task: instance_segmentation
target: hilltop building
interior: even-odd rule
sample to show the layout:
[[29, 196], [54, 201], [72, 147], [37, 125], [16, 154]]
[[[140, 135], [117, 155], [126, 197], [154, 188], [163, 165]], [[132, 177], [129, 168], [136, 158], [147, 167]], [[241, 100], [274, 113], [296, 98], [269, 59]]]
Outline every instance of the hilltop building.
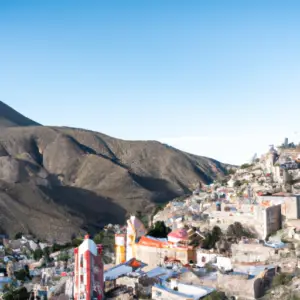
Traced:
[[87, 235], [82, 243], [79, 247], [74, 249], [75, 262], [74, 271], [74, 300], [82, 299], [87, 300], [95, 299], [100, 300], [104, 299], [103, 290], [104, 286], [103, 279], [103, 273], [102, 250], [102, 245], [96, 245], [93, 240], [90, 239], [88, 235]]

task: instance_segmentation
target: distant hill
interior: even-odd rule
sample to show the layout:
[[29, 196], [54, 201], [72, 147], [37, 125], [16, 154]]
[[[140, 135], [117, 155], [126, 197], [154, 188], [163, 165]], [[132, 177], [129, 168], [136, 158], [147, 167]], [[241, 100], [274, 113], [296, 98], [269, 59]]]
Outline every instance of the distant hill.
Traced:
[[1, 101], [0, 102], [0, 127], [4, 127], [23, 126], [34, 126], [41, 125], [29, 119], [13, 109], [12, 108]]
[[0, 114], [7, 124], [17, 124], [16, 116], [21, 116], [19, 122], [28, 126], [4, 127], [0, 130], [0, 227], [5, 233], [28, 232], [49, 240], [65, 241], [80, 232], [97, 230], [107, 223], [123, 223], [126, 216], [139, 210], [146, 214], [152, 211], [156, 203], [162, 203], [189, 192], [197, 182], [209, 183], [218, 176], [223, 176], [226, 171], [226, 165], [212, 159], [189, 154], [155, 141], [127, 141], [115, 138], [99, 133], [86, 130], [63, 127], [30, 126], [37, 124], [17, 113], [12, 115], [13, 110], [2, 103], [0, 107]]

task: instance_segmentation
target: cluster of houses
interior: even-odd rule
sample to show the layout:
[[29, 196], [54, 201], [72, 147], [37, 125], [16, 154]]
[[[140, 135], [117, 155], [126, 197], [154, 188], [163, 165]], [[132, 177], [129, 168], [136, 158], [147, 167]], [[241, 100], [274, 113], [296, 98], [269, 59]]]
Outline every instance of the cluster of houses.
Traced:
[[[0, 297], [8, 290], [12, 290], [7, 287], [11, 286], [15, 289], [22, 287], [25, 287], [29, 294], [32, 293], [32, 299], [37, 298], [42, 298], [46, 299], [56, 292], [57, 288], [62, 284], [66, 282], [67, 278], [72, 277], [73, 273], [73, 264], [72, 260], [73, 250], [68, 255], [66, 251], [64, 251], [64, 257], [62, 257], [62, 252], [58, 251], [53, 253], [49, 253], [49, 257], [46, 260], [44, 252], [48, 249], [51, 249], [51, 245], [47, 243], [43, 243], [36, 240], [31, 236], [27, 235], [23, 235], [18, 239], [9, 239], [7, 235], [0, 235]], [[39, 252], [38, 257], [34, 254]]]
[[[119, 261], [113, 266], [104, 271], [104, 283], [107, 299], [117, 299], [121, 295], [127, 295], [127, 299], [134, 299], [134, 297], [158, 299], [201, 299], [216, 291], [221, 290], [232, 296], [244, 295], [248, 299], [256, 299], [262, 296], [269, 287], [272, 279], [280, 269], [284, 268], [280, 263], [281, 255], [287, 251], [285, 243], [261, 243], [256, 239], [242, 239], [239, 244], [234, 244], [230, 253], [220, 253], [215, 250], [205, 250], [200, 247], [187, 246], [190, 237], [187, 230], [173, 230], [165, 240], [144, 235], [140, 236], [135, 232], [136, 243], [129, 248], [125, 248], [124, 255], [116, 255], [117, 259], [123, 257], [123, 262]], [[141, 227], [140, 221], [132, 216], [128, 222], [132, 225]], [[270, 263], [270, 258], [274, 258], [274, 264]], [[120, 251], [117, 246], [115, 251]], [[261, 282], [259, 286], [256, 281]]]

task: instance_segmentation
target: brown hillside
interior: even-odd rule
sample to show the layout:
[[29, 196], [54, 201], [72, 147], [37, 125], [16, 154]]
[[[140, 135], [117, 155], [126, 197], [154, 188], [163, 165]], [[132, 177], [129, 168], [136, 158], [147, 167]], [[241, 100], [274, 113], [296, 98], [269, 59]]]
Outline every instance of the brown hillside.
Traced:
[[191, 155], [155, 141], [126, 141], [110, 137], [100, 133], [79, 129], [37, 126], [31, 127], [14, 127], [2, 128], [0, 132], [0, 228], [8, 234], [13, 234], [19, 231], [33, 233], [42, 238], [64, 241], [82, 230], [87, 230], [93, 232], [109, 222], [114, 223], [123, 223], [127, 214], [139, 210], [149, 214], [156, 203], [164, 202], [190, 191], [192, 185], [200, 181], [206, 183], [211, 182], [217, 175], [223, 175], [226, 168], [224, 164], [208, 158]]

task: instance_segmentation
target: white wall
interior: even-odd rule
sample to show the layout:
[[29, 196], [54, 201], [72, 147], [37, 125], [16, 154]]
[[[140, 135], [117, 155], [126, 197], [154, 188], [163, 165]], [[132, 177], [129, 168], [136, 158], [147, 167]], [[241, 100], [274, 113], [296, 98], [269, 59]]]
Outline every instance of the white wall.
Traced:
[[219, 269], [224, 268], [225, 271], [228, 271], [233, 269], [231, 261], [232, 260], [228, 257], [217, 257], [217, 265]]
[[[202, 267], [204, 267], [207, 263], [212, 262], [215, 260], [216, 260], [217, 256], [216, 254], [206, 253], [200, 252], [202, 251], [197, 251], [196, 257], [197, 259], [197, 266]], [[203, 263], [202, 259], [204, 256], [205, 260]]]

